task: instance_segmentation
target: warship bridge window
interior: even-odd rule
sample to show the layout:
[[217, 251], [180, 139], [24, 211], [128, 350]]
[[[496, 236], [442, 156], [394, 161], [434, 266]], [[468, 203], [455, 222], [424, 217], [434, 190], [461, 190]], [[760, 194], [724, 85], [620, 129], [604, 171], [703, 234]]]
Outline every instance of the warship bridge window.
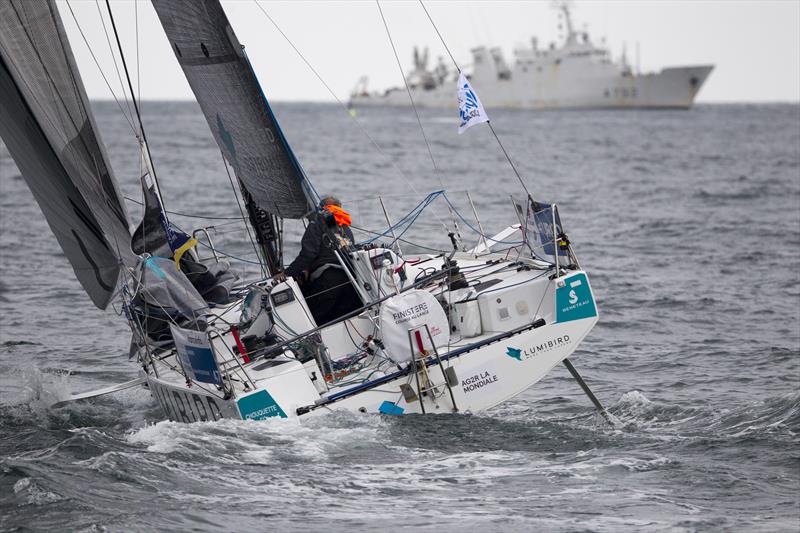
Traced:
[[696, 76], [692, 76], [689, 81], [691, 86], [694, 87], [698, 86], [699, 80]]

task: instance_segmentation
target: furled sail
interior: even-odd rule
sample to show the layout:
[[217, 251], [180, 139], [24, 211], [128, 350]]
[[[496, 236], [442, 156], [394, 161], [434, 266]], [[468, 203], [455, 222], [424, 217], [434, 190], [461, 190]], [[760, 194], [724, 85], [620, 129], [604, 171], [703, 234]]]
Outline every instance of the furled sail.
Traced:
[[259, 84], [218, 0], [152, 0], [153, 4], [174, 52], [199, 103], [217, 143], [239, 179], [258, 207], [274, 215], [286, 218], [300, 218], [309, 211], [311, 205], [306, 194], [307, 184], [302, 169], [283, 135]]
[[127, 214], [101, 142], [82, 82], [54, 0], [1, 0], [0, 5], [0, 135], [37, 201], [83, 287], [97, 307], [106, 308], [112, 296], [118, 279], [121, 261], [133, 263]]

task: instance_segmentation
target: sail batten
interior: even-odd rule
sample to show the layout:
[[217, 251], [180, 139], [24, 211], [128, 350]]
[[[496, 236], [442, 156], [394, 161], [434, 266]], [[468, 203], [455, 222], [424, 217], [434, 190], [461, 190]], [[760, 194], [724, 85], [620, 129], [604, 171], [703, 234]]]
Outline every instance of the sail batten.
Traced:
[[299, 218], [306, 214], [313, 203], [309, 201], [306, 178], [285, 138], [263, 93], [244, 52], [236, 37], [218, 0], [153, 0], [153, 4], [175, 55], [200, 105], [215, 140], [240, 181], [258, 207], [271, 214], [287, 218]]
[[83, 287], [98, 307], [105, 308], [112, 297], [122, 263], [133, 264], [127, 214], [97, 129], [79, 73], [54, 0], [4, 0], [0, 5], [0, 135], [43, 212], [51, 228]]

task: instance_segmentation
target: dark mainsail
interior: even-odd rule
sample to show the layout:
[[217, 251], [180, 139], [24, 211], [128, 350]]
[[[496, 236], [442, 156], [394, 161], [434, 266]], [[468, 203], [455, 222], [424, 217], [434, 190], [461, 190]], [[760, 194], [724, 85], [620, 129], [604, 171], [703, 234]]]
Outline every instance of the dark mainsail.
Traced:
[[257, 207], [272, 215], [284, 218], [299, 218], [308, 212], [311, 206], [306, 194], [306, 180], [298, 162], [282, 133], [258, 82], [218, 0], [151, 0], [177, 59], [201, 107], [216, 141], [243, 186], [245, 196], [249, 195]]
[[0, 135], [37, 201], [83, 287], [97, 307], [106, 308], [113, 294], [122, 262], [133, 264], [127, 214], [101, 142], [81, 79], [54, 0], [1, 0], [0, 5]]

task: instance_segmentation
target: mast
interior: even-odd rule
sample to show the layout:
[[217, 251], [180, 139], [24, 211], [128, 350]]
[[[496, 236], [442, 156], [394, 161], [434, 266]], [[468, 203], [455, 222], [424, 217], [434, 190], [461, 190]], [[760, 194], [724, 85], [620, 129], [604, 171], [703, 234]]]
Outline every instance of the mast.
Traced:
[[156, 184], [156, 191], [163, 206], [163, 197], [161, 197], [160, 189], [157, 176], [150, 152], [149, 147], [138, 104], [131, 80], [124, 53], [121, 44], [115, 21], [109, 0], [106, 0], [106, 5], [117, 45], [121, 59], [132, 101], [139, 125], [144, 154], [150, 171]]
[[278, 216], [272, 215], [257, 205], [243, 183], [239, 181], [240, 190], [245, 204], [250, 224], [255, 234], [256, 240], [268, 273], [272, 275], [283, 270], [283, 256], [281, 222]]

